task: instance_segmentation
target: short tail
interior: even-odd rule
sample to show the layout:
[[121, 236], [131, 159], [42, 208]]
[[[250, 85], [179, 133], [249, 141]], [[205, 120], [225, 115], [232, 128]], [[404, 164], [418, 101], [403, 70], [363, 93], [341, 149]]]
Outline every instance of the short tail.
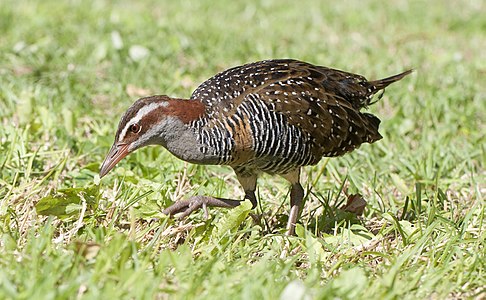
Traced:
[[389, 85], [395, 82], [400, 80], [404, 77], [408, 75], [413, 72], [413, 69], [410, 69], [399, 74], [382, 79], [368, 82], [371, 86], [374, 93], [385, 88]]

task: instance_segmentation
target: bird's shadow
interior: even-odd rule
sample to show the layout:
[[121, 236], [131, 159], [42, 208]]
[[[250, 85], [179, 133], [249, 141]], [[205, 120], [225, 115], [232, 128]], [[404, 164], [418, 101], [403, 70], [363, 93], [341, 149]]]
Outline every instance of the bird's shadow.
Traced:
[[[332, 233], [336, 227], [349, 226], [356, 224], [364, 224], [358, 213], [344, 209], [349, 203], [349, 198], [355, 195], [347, 195], [342, 189], [334, 195], [330, 192], [325, 196], [308, 189], [304, 200], [303, 207], [309, 206], [312, 208], [305, 209], [299, 219], [298, 223], [302, 224], [305, 228], [312, 232], [319, 233]], [[280, 232], [286, 226], [288, 219], [288, 213], [286, 210], [286, 201], [279, 206], [275, 213], [265, 213], [252, 215], [253, 220], [260, 225], [264, 234], [274, 234]]]
[[327, 233], [333, 232], [336, 227], [349, 227], [354, 224], [363, 224], [362, 220], [356, 212], [346, 210], [347, 201], [352, 195], [347, 196], [339, 193], [334, 197], [329, 193], [327, 197], [319, 193], [310, 192], [310, 196], [318, 201], [321, 205], [309, 210], [307, 218], [302, 218], [303, 226], [314, 232]]

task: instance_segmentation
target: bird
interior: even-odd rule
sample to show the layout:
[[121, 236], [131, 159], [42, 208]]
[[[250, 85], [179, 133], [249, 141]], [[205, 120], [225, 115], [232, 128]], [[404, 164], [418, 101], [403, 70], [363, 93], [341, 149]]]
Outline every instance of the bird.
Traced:
[[371, 81], [360, 75], [292, 59], [271, 59], [246, 64], [228, 69], [213, 76], [198, 86], [189, 99], [184, 99], [160, 95], [147, 96], [136, 100], [121, 117], [113, 144], [100, 168], [100, 179], [104, 176], [122, 159], [139, 148], [149, 145], [161, 145], [178, 158], [190, 163], [206, 165], [226, 165], [233, 169], [245, 195], [243, 200], [198, 195], [177, 201], [162, 211], [168, 216], [178, 215], [183, 218], [202, 208], [212, 207], [235, 208], [248, 198], [254, 209], [257, 205], [256, 190], [258, 176], [264, 173], [281, 176], [290, 183], [290, 209], [286, 231], [286, 235], [295, 235], [295, 227], [302, 209], [304, 190], [300, 182], [301, 167], [317, 164], [323, 157], [337, 157], [352, 151], [364, 143], [373, 143], [383, 138], [378, 131], [380, 123], [378, 117], [362, 111], [375, 102], [373, 98], [380, 91], [411, 73], [411, 69], [383, 79]]

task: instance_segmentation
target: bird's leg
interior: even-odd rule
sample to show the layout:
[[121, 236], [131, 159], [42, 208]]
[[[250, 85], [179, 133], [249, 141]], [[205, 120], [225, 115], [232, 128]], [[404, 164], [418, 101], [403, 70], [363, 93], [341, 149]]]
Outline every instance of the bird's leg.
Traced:
[[242, 177], [237, 173], [240, 183], [245, 191], [245, 198], [242, 200], [238, 200], [205, 196], [194, 196], [187, 199], [178, 201], [164, 210], [163, 213], [171, 216], [180, 213], [179, 219], [185, 218], [198, 209], [203, 208], [207, 216], [207, 206], [227, 208], [233, 208], [240, 205], [245, 199], [249, 199], [252, 204], [252, 208], [255, 208], [257, 204], [255, 193], [256, 183], [256, 176], [246, 177]]
[[288, 221], [287, 226], [287, 230], [286, 235], [295, 235], [295, 227], [300, 214], [301, 213], [303, 196], [304, 196], [304, 191], [300, 183], [294, 183], [291, 188], [290, 198], [291, 207]]
[[257, 205], [257, 200], [255, 194], [257, 178], [257, 175], [250, 174], [246, 174], [244, 175], [241, 173], [235, 170], [236, 175], [239, 182], [245, 192], [245, 199], [249, 199], [251, 201], [252, 205], [252, 209], [255, 209]]
[[295, 235], [295, 227], [298, 219], [301, 212], [302, 206], [302, 202], [304, 195], [304, 191], [299, 181], [300, 173], [300, 169], [295, 170], [282, 176], [286, 179], [291, 183], [290, 202], [291, 206], [287, 226], [287, 230], [286, 235]]

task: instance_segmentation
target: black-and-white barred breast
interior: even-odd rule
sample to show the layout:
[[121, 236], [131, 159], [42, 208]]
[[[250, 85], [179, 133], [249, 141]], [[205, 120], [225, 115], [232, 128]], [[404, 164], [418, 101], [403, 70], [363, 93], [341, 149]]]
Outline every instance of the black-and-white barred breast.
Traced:
[[312, 137], [297, 126], [289, 123], [287, 117], [275, 109], [275, 105], [260, 99], [259, 94], [249, 94], [243, 103], [238, 106], [233, 114], [223, 119], [217, 118], [194, 124], [198, 129], [201, 144], [210, 146], [205, 151], [214, 151], [210, 154], [220, 156], [219, 164], [226, 164], [236, 168], [243, 165], [248, 169], [270, 173], [276, 173], [283, 174], [296, 167], [317, 163], [320, 158], [315, 157], [312, 152], [314, 142]]

